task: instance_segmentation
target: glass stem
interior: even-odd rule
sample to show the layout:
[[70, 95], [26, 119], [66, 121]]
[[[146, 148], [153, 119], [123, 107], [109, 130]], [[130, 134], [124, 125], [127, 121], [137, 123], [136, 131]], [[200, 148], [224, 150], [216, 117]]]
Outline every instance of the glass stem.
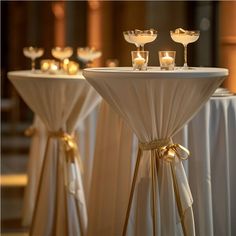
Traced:
[[141, 45], [141, 50], [144, 51], [144, 45]]
[[188, 67], [187, 62], [187, 45], [184, 45], [184, 68], [187, 68]]
[[32, 72], [35, 72], [35, 59], [32, 59], [31, 62], [31, 68]]

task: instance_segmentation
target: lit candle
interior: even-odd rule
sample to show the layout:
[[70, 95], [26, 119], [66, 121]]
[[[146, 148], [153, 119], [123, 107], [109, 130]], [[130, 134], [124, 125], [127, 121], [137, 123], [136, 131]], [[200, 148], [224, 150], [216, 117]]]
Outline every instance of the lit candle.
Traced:
[[134, 64], [139, 67], [142, 67], [144, 65], [145, 61], [145, 59], [141, 57], [138, 57], [134, 59]]
[[41, 71], [43, 72], [47, 72], [49, 70], [51, 62], [51, 60], [41, 60], [40, 65], [41, 63]]
[[77, 74], [77, 73], [79, 69], [79, 64], [75, 62], [71, 61], [68, 63], [67, 69], [67, 73], [70, 75], [74, 75]]
[[148, 57], [149, 53], [148, 51], [132, 51], [131, 54], [132, 60], [133, 70], [147, 70]]
[[63, 68], [65, 72], [67, 71], [69, 62], [70, 62], [69, 59], [64, 59], [63, 62]]
[[172, 65], [174, 61], [174, 59], [168, 55], [168, 53], [163, 57], [161, 58], [161, 62], [162, 66], [166, 66], [167, 67]]
[[56, 74], [58, 71], [58, 65], [54, 63], [51, 63], [49, 71], [49, 73], [54, 74]]

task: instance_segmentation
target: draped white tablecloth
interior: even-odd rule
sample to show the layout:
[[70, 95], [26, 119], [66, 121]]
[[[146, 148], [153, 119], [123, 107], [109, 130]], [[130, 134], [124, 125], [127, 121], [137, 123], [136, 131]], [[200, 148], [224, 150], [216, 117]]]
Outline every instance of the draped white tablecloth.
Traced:
[[[163, 139], [170, 138], [180, 130], [186, 122], [190, 120], [220, 84], [228, 73], [226, 69], [206, 68], [201, 68], [185, 71], [161, 71], [157, 68], [153, 68], [148, 71], [142, 72], [135, 72], [130, 68], [119, 68], [115, 69], [101, 68], [85, 69], [83, 73], [87, 80], [124, 119], [136, 134], [140, 142], [144, 143], [159, 139]], [[182, 235], [182, 230], [176, 204], [170, 163], [163, 160], [159, 160], [159, 172], [154, 174], [159, 178], [154, 182], [157, 189], [157, 218], [153, 223], [158, 226], [153, 228], [151, 217], [152, 219], [150, 196], [151, 172], [150, 167], [151, 155], [151, 151], [144, 151], [141, 160], [139, 175], [133, 203], [128, 228], [128, 235], [152, 235], [155, 228], [158, 235]], [[192, 198], [191, 194], [181, 161], [176, 157], [173, 162], [176, 179], [179, 190], [181, 204], [185, 213], [183, 217], [187, 235], [194, 235], [194, 223], [192, 215]]]
[[185, 168], [187, 172], [190, 186], [194, 199], [194, 203], [193, 207], [194, 211], [196, 227], [196, 235], [220, 236], [224, 235], [231, 236], [236, 235], [236, 227], [235, 223], [236, 217], [236, 171], [235, 173], [236, 159], [236, 96], [230, 96], [228, 97], [212, 97], [188, 125], [175, 136], [174, 140], [188, 147], [191, 151], [191, 157], [186, 164]]
[[65, 132], [69, 134], [73, 132], [78, 120], [83, 120], [100, 100], [100, 96], [88, 85], [81, 74], [73, 76], [61, 75], [47, 75], [39, 72], [35, 73], [28, 71], [17, 71], [8, 73], [9, 78], [29, 107], [39, 116], [46, 126], [48, 132], [49, 132], [44, 160], [43, 159], [41, 174], [36, 199], [36, 205], [32, 221], [30, 235], [85, 235], [87, 228], [87, 212], [85, 200], [79, 163], [79, 158], [75, 157], [71, 162], [66, 159], [68, 157], [65, 148], [65, 144], [61, 137], [58, 137], [59, 132]]
[[[228, 97], [212, 97], [203, 107], [190, 122], [173, 137], [174, 141], [183, 145], [191, 150], [191, 156], [184, 164], [194, 201], [193, 208], [195, 221], [196, 235], [223, 236], [221, 235], [234, 236], [236, 233], [236, 227], [235, 223], [236, 215], [236, 203], [234, 199], [236, 198], [236, 171], [234, 170], [236, 158], [236, 96]], [[107, 105], [105, 115], [101, 112], [104, 119], [100, 118], [97, 127], [102, 132], [102, 140], [98, 138], [95, 145], [96, 149], [96, 155], [94, 155], [94, 166], [92, 159], [90, 164], [93, 165], [93, 174], [91, 191], [93, 199], [92, 205], [88, 204], [89, 212], [89, 235], [120, 236], [122, 228], [125, 211], [124, 206], [127, 202], [129, 191], [126, 184], [130, 182], [132, 174], [136, 155], [137, 143], [137, 139], [134, 135], [133, 142], [133, 151], [131, 159], [122, 157], [123, 153], [131, 150], [130, 135], [121, 135], [131, 131], [124, 125], [119, 125], [119, 131], [114, 129], [124, 120], [117, 115]], [[123, 144], [119, 146], [119, 150], [113, 150], [114, 146], [113, 142], [117, 142]], [[92, 112], [90, 119], [97, 117], [96, 112]], [[115, 188], [111, 194], [108, 189]], [[116, 193], [120, 193], [118, 197], [113, 197]], [[98, 113], [100, 108], [96, 107]], [[125, 184], [123, 189], [122, 184]]]
[[47, 139], [47, 130], [44, 124], [38, 116], [36, 115], [34, 118], [33, 124], [25, 131], [25, 135], [30, 136], [31, 138], [31, 142], [27, 169], [27, 173], [28, 181], [26, 187], [25, 187], [22, 211], [22, 226], [27, 227], [31, 225], [33, 214], [35, 207], [36, 197], [39, 184], [39, 181], [41, 173], [42, 165], [45, 154]]

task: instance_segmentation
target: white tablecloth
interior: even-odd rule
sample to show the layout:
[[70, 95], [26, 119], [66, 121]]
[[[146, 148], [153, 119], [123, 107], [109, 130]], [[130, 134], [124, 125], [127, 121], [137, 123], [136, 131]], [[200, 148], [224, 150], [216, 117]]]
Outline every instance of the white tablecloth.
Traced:
[[[187, 71], [164, 72], [157, 69], [153, 68], [145, 72], [135, 72], [130, 68], [120, 68], [114, 69], [98, 68], [96, 69], [86, 69], [83, 74], [95, 88], [127, 122], [142, 143], [150, 142], [157, 139], [165, 139], [174, 135], [199, 109], [206, 101], [227, 74], [227, 70], [222, 69], [204, 68]], [[128, 235], [152, 235], [154, 229], [158, 234], [167, 235], [180, 235], [182, 230], [179, 226], [179, 220], [175, 201], [176, 191], [174, 191], [172, 176], [169, 163], [160, 160], [159, 165], [160, 171], [154, 175], [158, 175], [158, 182], [151, 183], [157, 188], [157, 192], [158, 216], [153, 222], [157, 227], [152, 225], [152, 214], [150, 210], [150, 183], [151, 185], [149, 163], [152, 158], [152, 152], [143, 152], [143, 156], [141, 160], [140, 174], [136, 190], [136, 194], [134, 198], [137, 205], [133, 208], [128, 229]], [[180, 217], [184, 217], [184, 223], [187, 235], [194, 235], [194, 223], [191, 216], [191, 210], [192, 198], [184, 172], [180, 160], [174, 159], [174, 170], [179, 191], [179, 195], [183, 211], [186, 213]]]
[[70, 134], [73, 132], [78, 120], [83, 119], [97, 104], [100, 98], [97, 94], [87, 83], [84, 79], [81, 74], [73, 76], [59, 75], [48, 75], [40, 73], [34, 73], [27, 71], [20, 71], [16, 72], [9, 72], [8, 76], [22, 97], [32, 110], [39, 116], [46, 126], [49, 133], [45, 155], [43, 162], [36, 199], [36, 204], [31, 227], [31, 235], [57, 235], [61, 234], [66, 235], [85, 235], [87, 228], [87, 212], [85, 200], [79, 163], [79, 159], [70, 155], [74, 155], [66, 144], [61, 133], [66, 133]]
[[[236, 96], [232, 97], [219, 97], [211, 98], [191, 121], [179, 132], [174, 137], [174, 141], [183, 145], [191, 150], [191, 155], [189, 160], [183, 163], [187, 174], [194, 201], [193, 206], [196, 227], [196, 235], [223, 236], [221, 235], [234, 236], [236, 233], [236, 225], [234, 224], [236, 217], [236, 187], [236, 173], [234, 169], [236, 165], [236, 147], [235, 143], [236, 137]], [[112, 147], [109, 143], [113, 133], [113, 128], [117, 126], [117, 123], [110, 123], [106, 127], [106, 120], [104, 120], [103, 130], [107, 135], [103, 136], [102, 146], [99, 138], [96, 143], [96, 154], [94, 157], [97, 163], [93, 169], [93, 176], [92, 180], [93, 184], [92, 190], [93, 204], [97, 207], [88, 206], [90, 210], [89, 221], [93, 221], [89, 225], [89, 235], [100, 235], [108, 236], [110, 235], [119, 236], [123, 225], [119, 217], [123, 210], [120, 206], [124, 205], [124, 197], [128, 198], [129, 191], [125, 186], [122, 190], [122, 184], [130, 181], [135, 163], [137, 144], [136, 135], [133, 140], [133, 151], [132, 158], [124, 161], [122, 157], [122, 153], [131, 149], [128, 135], [126, 141], [119, 148], [124, 150], [115, 155], [105, 152], [105, 148], [109, 148], [112, 153]], [[118, 190], [122, 197], [110, 198], [111, 194], [107, 190], [116, 187], [115, 194]], [[124, 124], [120, 129], [119, 133], [125, 133], [129, 132]], [[114, 133], [119, 142], [125, 138], [120, 136], [120, 140], [117, 132]], [[108, 110], [105, 117], [111, 116]], [[116, 166], [112, 164], [116, 160]], [[206, 142], [210, 144], [206, 147]], [[108, 157], [111, 161], [107, 162]], [[92, 112], [90, 116], [94, 116]]]
[[191, 122], [180, 132], [175, 137], [175, 141], [183, 144], [191, 150], [191, 156], [185, 167], [188, 174], [189, 182], [194, 200], [193, 206], [196, 226], [196, 235], [220, 236], [224, 235], [231, 236], [236, 235], [236, 201], [236, 173], [235, 169], [236, 163], [236, 96], [230, 96], [228, 97], [212, 97]]

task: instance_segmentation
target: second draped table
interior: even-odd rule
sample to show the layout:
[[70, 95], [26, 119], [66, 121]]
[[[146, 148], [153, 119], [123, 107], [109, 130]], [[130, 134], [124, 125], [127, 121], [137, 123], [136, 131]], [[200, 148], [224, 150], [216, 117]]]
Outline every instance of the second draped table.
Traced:
[[87, 227], [87, 213], [82, 182], [78, 154], [73, 138], [71, 136], [78, 121], [83, 119], [97, 104], [100, 100], [100, 96], [89, 86], [81, 74], [73, 76], [61, 75], [51, 75], [43, 74], [39, 72], [35, 73], [28, 71], [17, 71], [8, 73], [9, 78], [28, 106], [39, 116], [46, 126], [48, 134], [47, 145], [44, 159], [43, 160], [41, 174], [37, 191], [36, 207], [34, 212], [30, 235], [84, 235]]
[[135, 172], [131, 190], [130, 200], [123, 230], [123, 235], [154, 235], [195, 235], [194, 222], [192, 211], [192, 197], [182, 163], [181, 159], [175, 146], [171, 146], [172, 142], [171, 137], [175, 134], [188, 122], [207, 100], [228, 74], [228, 70], [217, 68], [195, 68], [191, 70], [163, 71], [155, 67], [145, 71], [133, 71], [132, 68], [97, 68], [85, 69], [83, 74], [89, 82], [100, 94], [125, 120], [138, 137], [140, 143]]

